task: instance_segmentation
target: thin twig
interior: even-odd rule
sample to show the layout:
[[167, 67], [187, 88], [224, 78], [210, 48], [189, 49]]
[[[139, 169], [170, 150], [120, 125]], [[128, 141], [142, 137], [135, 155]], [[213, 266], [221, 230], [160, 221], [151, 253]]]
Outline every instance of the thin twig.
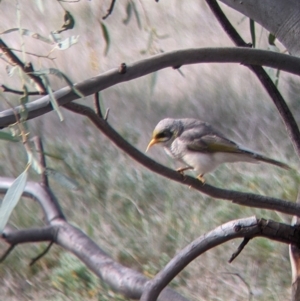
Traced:
[[237, 249], [232, 255], [228, 262], [230, 263], [239, 255], [250, 240], [250, 238], [244, 238], [242, 242]]
[[41, 93], [46, 93], [46, 89], [41, 78], [33, 74], [34, 70], [32, 65], [31, 63], [27, 64], [23, 63], [10, 49], [4, 42], [1, 38], [0, 40], [0, 48], [5, 55], [10, 60], [11, 64], [19, 66], [23, 72], [29, 76], [35, 83], [37, 85], [38, 89]]
[[[3, 92], [7, 92], [19, 95], [23, 95], [24, 93], [24, 91], [18, 90], [13, 89], [8, 87], [7, 86], [2, 84], [1, 86], [0, 84], [0, 89], [1, 87]], [[32, 95], [30, 96], [38, 95], [42, 95], [42, 93], [41, 93], [37, 91], [31, 91], [33, 92], [28, 92], [27, 95]], [[45, 93], [43, 94], [45, 95], [47, 94]]]
[[36, 136], [31, 139], [34, 143], [36, 150], [39, 156], [39, 162], [42, 167], [43, 167], [42, 178], [42, 183], [47, 187], [49, 187], [49, 182], [46, 170], [46, 159], [44, 153], [43, 145], [40, 137]]
[[116, 0], [112, 0], [109, 8], [107, 11], [106, 15], [101, 18], [104, 20], [113, 12], [111, 11], [113, 11]]
[[36, 257], [32, 259], [29, 265], [30, 266], [34, 265], [37, 261], [45, 255], [50, 249], [54, 242], [52, 241], [51, 241], [45, 250], [40, 254]]
[[94, 105], [96, 114], [101, 118], [103, 118], [103, 115], [101, 110], [100, 101], [99, 92], [98, 92], [94, 94]]
[[2, 263], [11, 252], [15, 247], [15, 245], [11, 245], [0, 258], [0, 263]]

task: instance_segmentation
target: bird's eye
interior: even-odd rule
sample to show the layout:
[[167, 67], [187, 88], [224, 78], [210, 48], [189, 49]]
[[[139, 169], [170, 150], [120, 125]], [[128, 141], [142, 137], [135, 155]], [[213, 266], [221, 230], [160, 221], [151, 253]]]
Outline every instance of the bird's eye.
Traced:
[[168, 131], [164, 131], [159, 133], [154, 137], [159, 140], [160, 139], [169, 138], [171, 135], [172, 134]]

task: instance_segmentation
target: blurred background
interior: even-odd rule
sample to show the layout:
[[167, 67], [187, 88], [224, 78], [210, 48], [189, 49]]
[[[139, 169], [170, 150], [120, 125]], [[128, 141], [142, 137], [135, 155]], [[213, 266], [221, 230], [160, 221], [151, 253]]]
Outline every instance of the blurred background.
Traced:
[[[69, 221], [82, 229], [102, 248], [121, 263], [152, 277], [181, 249], [197, 237], [228, 221], [253, 215], [288, 223], [292, 218], [280, 213], [239, 206], [220, 200], [214, 200], [185, 186], [170, 181], [145, 169], [121, 151], [99, 132], [86, 119], [62, 109], [64, 121], [60, 122], [56, 113], [52, 112], [28, 122], [30, 136], [39, 135], [43, 140], [45, 151], [62, 159], [47, 158], [48, 166], [77, 181], [80, 187], [76, 192], [52, 180], [51, 185]], [[79, 35], [78, 43], [63, 51], [53, 50], [49, 59], [16, 52], [22, 61], [31, 61], [36, 69], [57, 68], [66, 74], [74, 83], [82, 81], [119, 66], [122, 62], [129, 63], [163, 52], [187, 48], [233, 46], [204, 1], [175, 1], [132, 0], [116, 2], [112, 15], [102, 21], [111, 1], [83, 1], [72, 3], [52, 1], [14, 1], [2, 0], [1, 5], [0, 32], [21, 27], [45, 36], [62, 26], [64, 13], [62, 6], [72, 14], [76, 21], [74, 29], [61, 33], [63, 39]], [[297, 159], [284, 126], [274, 105], [256, 78], [246, 67], [236, 64], [199, 64], [180, 67], [180, 71], [169, 68], [141, 78], [114, 86], [101, 92], [103, 110], [110, 108], [108, 121], [120, 134], [141, 151], [145, 150], [156, 122], [166, 117], [183, 118], [189, 117], [201, 119], [210, 123], [233, 140], [249, 148], [297, 168]], [[228, 260], [241, 242], [236, 240], [207, 252], [192, 263], [172, 282], [172, 287], [192, 300], [289, 300], [290, 274], [288, 246], [261, 238], [251, 241], [235, 261], [229, 265]], [[19, 245], [0, 266], [0, 295], [7, 300], [125, 300], [98, 279], [75, 257], [56, 246], [32, 267], [27, 266], [31, 259], [43, 251], [47, 244]], [[295, 201], [297, 197], [299, 175], [264, 164], [235, 163], [223, 166], [205, 177], [208, 183], [223, 188], [256, 193]], [[17, 177], [26, 167], [26, 154], [21, 145], [1, 141], [0, 170], [2, 176]], [[10, 221], [11, 225], [18, 228], [43, 225], [42, 212], [36, 203], [24, 198], [18, 205]], [[0, 35], [8, 46], [41, 55], [48, 55], [53, 46], [28, 36], [21, 37], [16, 31]], [[278, 86], [297, 120], [300, 116], [297, 108], [299, 79], [280, 71]], [[249, 19], [222, 5], [226, 14], [246, 42], [251, 42]], [[21, 83], [18, 70], [10, 77], [6, 71], [7, 61], [0, 59], [0, 83], [21, 91]], [[268, 33], [256, 23], [256, 48], [268, 49]], [[148, 155], [163, 164], [175, 168], [174, 163], [164, 154], [162, 149], [153, 147]], [[19, 96], [0, 92], [2, 110], [9, 108], [6, 99], [13, 105], [19, 104]], [[51, 83], [53, 90], [66, 86], [65, 82], [52, 76]], [[78, 102], [93, 106], [93, 97], [87, 97]], [[8, 246], [0, 241], [0, 253], [4, 252]], [[39, 181], [38, 177], [33, 171], [29, 179]], [[266, 69], [275, 80], [276, 70]], [[102, 23], [109, 33], [105, 39]], [[277, 41], [280, 51], [285, 51]]]

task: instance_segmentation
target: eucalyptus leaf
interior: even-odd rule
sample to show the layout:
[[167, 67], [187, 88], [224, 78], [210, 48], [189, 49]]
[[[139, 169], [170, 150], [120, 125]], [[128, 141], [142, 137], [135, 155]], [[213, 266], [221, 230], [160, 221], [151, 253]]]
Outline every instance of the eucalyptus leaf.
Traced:
[[79, 34], [78, 36], [71, 36], [66, 39], [62, 41], [59, 41], [54, 48], [58, 49], [59, 50], [64, 50], [69, 48], [78, 42], [79, 38]]
[[65, 187], [71, 190], [78, 190], [79, 188], [79, 187], [78, 183], [74, 180], [59, 172], [55, 170], [50, 168], [46, 168], [46, 173], [47, 175], [52, 177], [56, 182]]
[[108, 30], [104, 23], [100, 22], [101, 27], [102, 31], [102, 34], [106, 43], [106, 46], [104, 51], [104, 55], [106, 56], [108, 52], [110, 45], [110, 38]]
[[132, 5], [130, 1], [128, 1], [126, 7], [126, 17], [123, 21], [123, 24], [127, 25], [129, 22], [131, 18], [132, 14]]
[[132, 6], [133, 8], [134, 14], [136, 18], [139, 29], [143, 28], [142, 27], [138, 11], [137, 10], [136, 6], [134, 2], [132, 2]]
[[19, 142], [20, 140], [20, 139], [14, 136], [10, 133], [0, 131], [0, 139], [3, 140], [14, 142]]
[[26, 168], [25, 171], [18, 176], [7, 191], [1, 204], [0, 209], [0, 233], [3, 233], [3, 231], [6, 225], [13, 210], [19, 201], [22, 195], [25, 188], [26, 183], [28, 174], [28, 168]]

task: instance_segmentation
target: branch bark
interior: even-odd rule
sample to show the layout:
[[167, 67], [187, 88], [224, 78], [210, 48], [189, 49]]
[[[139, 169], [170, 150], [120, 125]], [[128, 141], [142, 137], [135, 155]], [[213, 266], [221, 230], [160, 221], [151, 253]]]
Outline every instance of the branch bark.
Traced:
[[[136, 299], [140, 298], [148, 279], [141, 274], [116, 262], [109, 256], [93, 241], [84, 233], [79, 229], [68, 223], [65, 219], [58, 203], [50, 189], [41, 184], [31, 182], [27, 182], [23, 195], [35, 200], [39, 202], [44, 211], [48, 225], [48, 227], [18, 230], [15, 230], [10, 227], [6, 227], [3, 233], [2, 238], [13, 247], [20, 243], [27, 243], [43, 241], [52, 241], [75, 255], [93, 272], [115, 290], [129, 298]], [[172, 300], [177, 301], [188, 301], [188, 300], [170, 288], [166, 288], [163, 292], [159, 300], [164, 301]], [[0, 193], [5, 193], [9, 186], [13, 183], [13, 179], [0, 177]]]
[[261, 208], [279, 211], [287, 214], [300, 216], [300, 205], [282, 200], [277, 198], [268, 197], [254, 194], [222, 189], [214, 187], [208, 184], [204, 184], [197, 179], [186, 175], [184, 176], [176, 171], [166, 167], [151, 159], [131, 145], [108, 124], [105, 119], [101, 118], [89, 107], [75, 103], [71, 103], [64, 105], [64, 107], [74, 112], [88, 117], [98, 129], [112, 141], [117, 146], [138, 162], [150, 170], [170, 179], [195, 189], [214, 198], [228, 200], [236, 204], [252, 207]]
[[262, 1], [258, 0], [246, 0], [242, 1], [230, 0], [219, 0], [222, 2], [252, 19], [261, 25], [276, 36], [280, 42], [284, 45], [291, 54], [298, 56], [300, 55], [300, 47], [298, 39], [300, 32], [300, 4], [298, 0], [266, 0]]
[[[76, 87], [83, 95], [87, 96], [117, 84], [131, 80], [154, 72], [169, 67], [201, 63], [236, 63], [258, 65], [262, 65], [280, 69], [289, 72], [293, 74], [300, 75], [300, 58], [278, 53], [263, 50], [239, 48], [201, 48], [199, 49], [191, 49], [174, 51], [157, 55], [137, 62], [132, 64], [128, 64], [125, 73], [120, 72], [118, 68], [113, 69], [93, 78], [89, 79], [77, 84]], [[28, 120], [44, 114], [52, 110], [49, 96], [45, 96], [26, 105], [28, 112]], [[68, 87], [65, 87], [53, 93], [59, 105], [63, 105], [79, 98], [77, 94]], [[16, 122], [14, 112], [11, 108], [0, 113], [0, 129]], [[21, 106], [15, 107], [15, 112], [20, 112]]]
[[270, 220], [258, 219], [255, 217], [251, 217], [228, 222], [220, 226], [206, 234], [196, 239], [182, 250], [151, 280], [147, 284], [140, 300], [143, 301], [152, 301], [156, 300], [163, 288], [181, 271], [192, 261], [199, 256], [210, 249], [213, 248], [230, 240], [242, 237], [249, 239], [256, 237], [264, 237], [285, 243], [289, 243], [290, 240], [294, 240], [297, 245], [299, 245], [300, 229], [288, 225], [275, 222]]

